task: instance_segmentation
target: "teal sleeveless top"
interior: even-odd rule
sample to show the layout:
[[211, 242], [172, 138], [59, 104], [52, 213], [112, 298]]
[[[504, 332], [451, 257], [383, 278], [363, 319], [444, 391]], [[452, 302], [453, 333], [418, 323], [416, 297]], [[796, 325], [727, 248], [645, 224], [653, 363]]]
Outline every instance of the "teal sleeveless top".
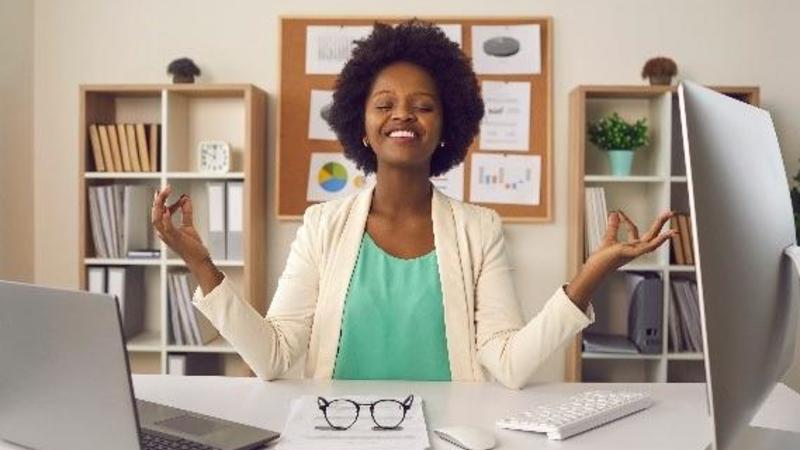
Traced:
[[333, 379], [386, 379], [450, 381], [451, 377], [445, 330], [442, 293], [435, 250], [425, 255], [411, 259], [398, 258], [387, 253], [365, 232], [360, 247], [357, 261], [352, 274], [344, 306], [340, 338]]

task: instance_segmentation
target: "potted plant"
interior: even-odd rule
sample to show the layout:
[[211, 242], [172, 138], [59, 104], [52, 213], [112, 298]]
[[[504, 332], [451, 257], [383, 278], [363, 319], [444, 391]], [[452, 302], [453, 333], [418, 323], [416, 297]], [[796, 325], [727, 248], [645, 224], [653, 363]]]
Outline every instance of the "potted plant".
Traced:
[[[800, 241], [800, 191], [797, 186], [793, 186], [790, 190], [791, 201], [793, 207], [796, 236], [799, 243]], [[793, 178], [796, 183], [800, 183], [800, 169]]]
[[642, 78], [649, 78], [650, 84], [653, 85], [670, 85], [673, 76], [677, 75], [677, 65], [672, 59], [664, 57], [655, 57], [646, 62], [642, 70]]
[[619, 176], [625, 176], [630, 174], [635, 150], [649, 144], [648, 128], [644, 117], [631, 124], [627, 122], [615, 112], [588, 125], [588, 135], [590, 142], [602, 150], [606, 151], [609, 156], [612, 174]]
[[194, 83], [194, 77], [200, 75], [201, 71], [191, 59], [187, 58], [180, 58], [173, 61], [168, 65], [167, 72], [173, 76], [173, 83]]

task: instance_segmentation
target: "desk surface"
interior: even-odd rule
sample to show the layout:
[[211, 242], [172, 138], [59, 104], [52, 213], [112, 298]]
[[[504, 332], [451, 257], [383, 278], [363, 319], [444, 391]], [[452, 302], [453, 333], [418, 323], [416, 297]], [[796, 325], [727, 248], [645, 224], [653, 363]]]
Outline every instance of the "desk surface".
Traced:
[[[383, 394], [400, 397], [412, 393], [422, 398], [429, 430], [449, 425], [460, 424], [479, 426], [494, 432], [500, 449], [605, 449], [631, 448], [664, 449], [703, 449], [711, 441], [710, 422], [706, 413], [704, 384], [592, 384], [558, 383], [534, 385], [520, 391], [509, 390], [492, 383], [389, 382], [286, 380], [263, 382], [253, 378], [208, 377], [173, 377], [162, 375], [134, 375], [133, 380], [136, 397], [276, 431], [282, 431], [292, 399], [304, 394], [327, 395]], [[494, 425], [495, 419], [536, 405], [560, 401], [570, 395], [591, 389], [626, 389], [647, 392], [655, 399], [655, 405], [642, 412], [564, 441], [548, 441], [546, 435], [497, 429]], [[797, 414], [800, 395], [780, 384], [773, 394], [777, 401], [767, 401], [771, 408], [764, 408], [753, 424], [778, 424], [800, 431], [800, 418]], [[457, 449], [432, 434], [430, 438], [433, 449]], [[0, 440], [0, 449], [19, 449]]]

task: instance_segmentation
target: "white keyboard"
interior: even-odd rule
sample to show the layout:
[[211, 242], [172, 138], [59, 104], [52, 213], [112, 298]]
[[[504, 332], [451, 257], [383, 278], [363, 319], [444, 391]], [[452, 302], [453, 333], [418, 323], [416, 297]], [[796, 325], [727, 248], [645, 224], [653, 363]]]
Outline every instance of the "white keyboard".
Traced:
[[573, 396], [561, 403], [549, 406], [540, 406], [528, 411], [496, 421], [497, 426], [506, 429], [547, 433], [547, 437], [552, 440], [561, 440], [647, 408], [653, 404], [653, 400], [646, 394], [633, 392], [607, 391], [589, 391]]

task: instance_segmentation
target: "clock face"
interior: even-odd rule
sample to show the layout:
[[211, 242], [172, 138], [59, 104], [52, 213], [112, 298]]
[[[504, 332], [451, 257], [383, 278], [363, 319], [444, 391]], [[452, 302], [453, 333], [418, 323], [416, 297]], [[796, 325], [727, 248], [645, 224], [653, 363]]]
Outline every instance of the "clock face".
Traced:
[[228, 144], [222, 141], [202, 141], [199, 145], [199, 160], [200, 170], [204, 172], [210, 172], [221, 173], [228, 172], [230, 168], [230, 148]]

